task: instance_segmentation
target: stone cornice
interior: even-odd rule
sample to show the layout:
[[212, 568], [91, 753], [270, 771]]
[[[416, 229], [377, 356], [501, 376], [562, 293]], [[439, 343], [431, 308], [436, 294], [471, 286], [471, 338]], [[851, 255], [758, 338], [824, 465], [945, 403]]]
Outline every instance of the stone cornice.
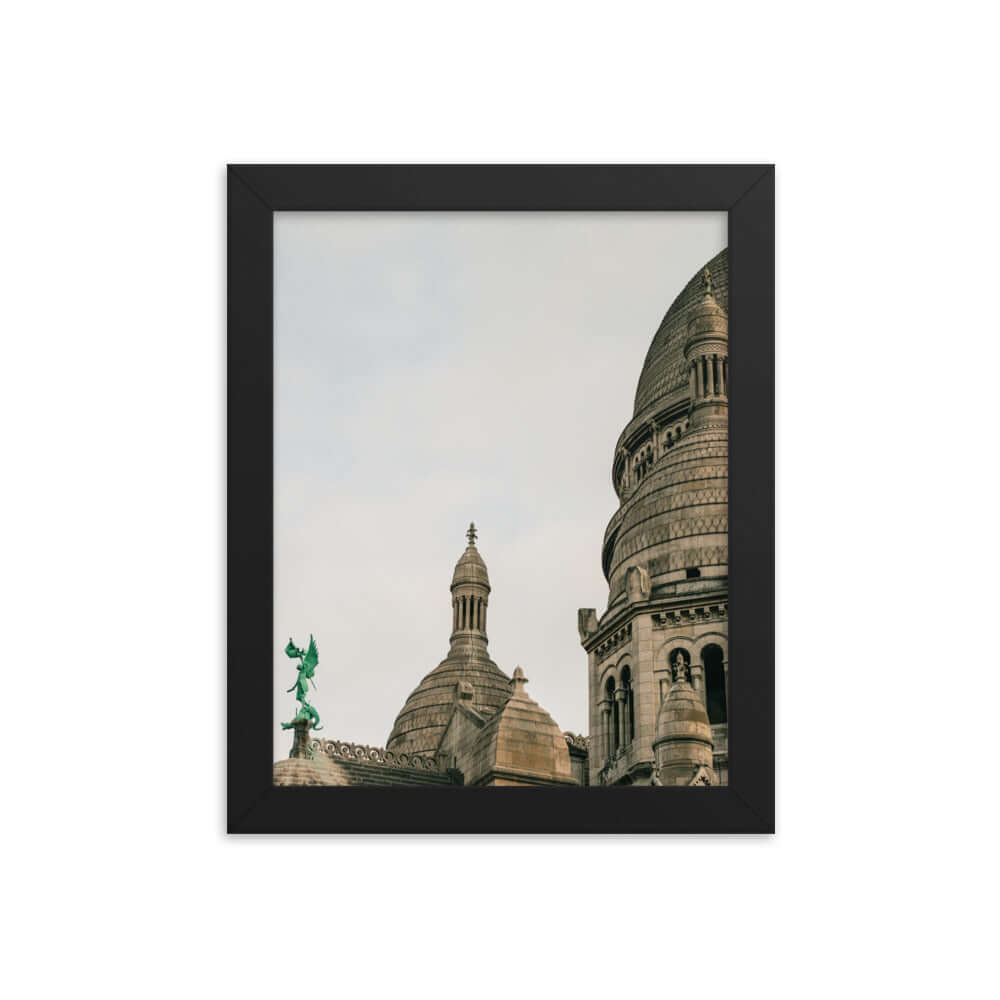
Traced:
[[633, 632], [631, 625], [634, 618], [647, 614], [652, 616], [652, 627], [657, 630], [686, 625], [702, 624], [715, 621], [720, 622], [728, 620], [728, 590], [720, 588], [713, 592], [678, 597], [656, 598], [642, 602], [625, 605], [598, 625], [598, 629], [581, 644], [587, 653], [597, 653], [598, 649], [620, 632], [628, 631], [628, 639], [611, 643], [598, 654], [600, 662], [631, 639]]

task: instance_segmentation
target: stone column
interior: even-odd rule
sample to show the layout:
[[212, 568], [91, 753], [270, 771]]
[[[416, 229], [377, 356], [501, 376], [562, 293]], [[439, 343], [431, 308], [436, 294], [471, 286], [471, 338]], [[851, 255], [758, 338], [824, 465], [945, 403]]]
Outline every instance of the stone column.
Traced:
[[695, 364], [693, 361], [689, 367], [690, 395], [693, 400], [696, 396], [696, 379]]
[[704, 669], [703, 665], [692, 658], [690, 669], [691, 675], [691, 684], [694, 689], [699, 695], [703, 703], [707, 704], [707, 698], [704, 680]]
[[707, 395], [715, 395], [714, 359], [714, 356], [708, 355], [706, 357], [708, 384]]
[[727, 393], [725, 371], [725, 357], [720, 355], [718, 359], [719, 370], [720, 394], [724, 395]]
[[703, 384], [703, 364], [702, 366], [703, 357], [698, 357], [695, 362], [696, 380], [696, 397], [700, 398], [704, 395]]
[[604, 738], [605, 746], [605, 760], [610, 760], [613, 746], [611, 731], [611, 704], [609, 700], [605, 699], [600, 702], [601, 713], [602, 712]]

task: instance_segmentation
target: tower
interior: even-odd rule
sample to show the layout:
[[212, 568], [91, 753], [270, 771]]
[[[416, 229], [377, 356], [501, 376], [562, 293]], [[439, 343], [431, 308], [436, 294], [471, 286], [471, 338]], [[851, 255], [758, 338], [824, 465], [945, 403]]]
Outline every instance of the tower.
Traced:
[[[684, 684], [704, 709], [710, 737], [708, 751], [713, 778], [725, 782], [728, 771], [726, 685], [728, 673], [728, 279], [728, 258], [725, 250], [694, 275], [669, 308], [652, 341], [638, 382], [633, 416], [618, 439], [612, 463], [612, 483], [620, 503], [606, 529], [601, 563], [609, 586], [607, 609], [599, 617], [595, 609], [581, 609], [578, 623], [581, 641], [588, 655], [591, 784], [647, 784], [654, 778], [660, 709], [677, 683]], [[680, 683], [672, 666], [679, 653], [685, 664]], [[673, 701], [683, 700], [681, 686]]]
[[487, 718], [492, 715], [510, 698], [511, 681], [489, 657], [486, 626], [488, 601], [491, 589], [487, 569], [476, 545], [477, 533], [473, 523], [466, 534], [468, 544], [455, 566], [451, 586], [451, 629], [448, 654], [445, 659], [424, 678], [408, 698], [396, 719], [386, 744], [386, 749], [411, 753], [432, 753], [436, 751], [451, 717], [457, 686], [461, 684], [469, 694], [469, 706]]

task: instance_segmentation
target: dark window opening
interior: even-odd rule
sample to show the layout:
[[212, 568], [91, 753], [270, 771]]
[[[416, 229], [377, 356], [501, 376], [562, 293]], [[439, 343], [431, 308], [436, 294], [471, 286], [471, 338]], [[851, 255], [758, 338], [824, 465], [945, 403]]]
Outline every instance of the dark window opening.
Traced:
[[710, 723], [718, 724], [727, 722], [727, 710], [725, 669], [722, 649], [717, 645], [713, 644], [705, 647], [702, 653], [702, 660], [704, 668], [706, 691], [706, 705]]
[[699, 568], [686, 568], [686, 579], [692, 579], [699, 578], [701, 574]]
[[634, 739], [635, 724], [634, 713], [634, 693], [631, 684], [631, 677], [630, 668], [626, 665], [622, 671], [621, 678], [622, 688], [626, 690], [625, 701], [627, 706], [628, 728], [627, 739], [630, 744]]
[[612, 753], [616, 753], [619, 748], [619, 707], [617, 699], [615, 696], [615, 682], [613, 677], [609, 677], [606, 686], [606, 690], [607, 696], [611, 703], [611, 741], [610, 739]]

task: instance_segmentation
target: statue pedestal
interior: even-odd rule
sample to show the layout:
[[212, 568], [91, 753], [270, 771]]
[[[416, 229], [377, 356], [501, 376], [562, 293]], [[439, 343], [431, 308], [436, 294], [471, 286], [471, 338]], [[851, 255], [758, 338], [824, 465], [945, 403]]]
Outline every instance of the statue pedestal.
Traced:
[[288, 757], [291, 759], [308, 759], [310, 755], [309, 750], [310, 731], [311, 729], [310, 720], [308, 719], [296, 719], [293, 724], [294, 734], [292, 747]]

